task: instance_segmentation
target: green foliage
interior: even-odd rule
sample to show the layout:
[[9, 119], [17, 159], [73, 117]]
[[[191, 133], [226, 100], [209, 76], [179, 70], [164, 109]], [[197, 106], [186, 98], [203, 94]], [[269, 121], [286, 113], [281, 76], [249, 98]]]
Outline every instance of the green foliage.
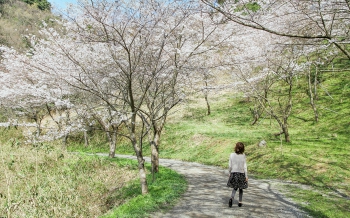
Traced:
[[245, 5], [247, 9], [254, 12], [258, 11], [261, 7], [257, 2], [250, 2], [252, 3], [248, 3]]
[[[301, 208], [309, 213], [313, 217], [323, 218], [336, 217], [349, 217], [350, 212], [348, 199], [346, 197], [342, 198], [332, 190], [326, 188], [318, 190], [306, 189], [305, 190], [291, 185], [286, 185], [283, 189], [288, 193], [287, 196], [293, 198], [297, 202], [298, 202]], [[327, 201], [323, 200], [327, 197]]]
[[17, 146], [22, 144], [25, 139], [24, 138], [22, 132], [23, 134], [23, 130], [19, 128], [12, 127], [6, 128], [2, 127], [1, 129], [0, 127], [0, 144], [4, 144], [7, 143], [12, 145], [13, 146]]
[[[72, 134], [69, 138], [69, 142], [68, 151], [76, 151], [86, 153], [105, 153], [109, 151], [109, 143], [105, 133], [101, 131], [96, 131], [89, 134], [89, 145], [87, 146], [84, 145], [84, 137], [82, 133], [73, 135]], [[125, 138], [121, 137], [117, 137], [116, 149], [116, 153], [129, 154], [134, 154], [134, 151], [132, 146], [129, 140]]]
[[246, 11], [245, 14], [249, 13], [248, 12], [248, 11], [255, 12], [256, 12], [262, 7], [258, 4], [260, 3], [255, 2], [251, 2], [244, 4], [239, 4], [238, 0], [236, 3], [237, 5], [235, 9], [235, 13], [236, 12]]
[[226, 0], [217, 0], [217, 3], [221, 5], [225, 3]]
[[[234, 0], [234, 4], [236, 4], [235, 12], [248, 11], [257, 12], [261, 7], [258, 2], [256, 2], [254, 1], [243, 4], [240, 3], [239, 0]], [[217, 2], [219, 5], [223, 5], [226, 1], [227, 0], [217, 0]]]
[[37, 5], [37, 7], [41, 10], [50, 10], [51, 8], [51, 4], [46, 0], [20, 0], [30, 5], [35, 5], [33, 4]]

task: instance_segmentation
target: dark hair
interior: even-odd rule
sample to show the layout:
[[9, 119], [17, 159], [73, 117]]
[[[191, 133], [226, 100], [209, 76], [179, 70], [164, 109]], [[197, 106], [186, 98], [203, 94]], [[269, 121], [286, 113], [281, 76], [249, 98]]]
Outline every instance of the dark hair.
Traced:
[[237, 142], [234, 151], [235, 149], [235, 153], [239, 154], [243, 154], [244, 152], [244, 144], [241, 142]]

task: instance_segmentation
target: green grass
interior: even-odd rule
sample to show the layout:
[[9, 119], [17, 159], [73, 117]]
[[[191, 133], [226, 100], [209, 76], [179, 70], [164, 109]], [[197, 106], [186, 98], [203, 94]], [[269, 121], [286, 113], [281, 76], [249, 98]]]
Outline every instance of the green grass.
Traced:
[[[312, 191], [300, 190], [292, 195], [293, 199], [309, 202], [304, 208], [317, 217], [338, 217], [349, 217], [350, 175], [348, 167], [350, 163], [350, 147], [348, 143], [349, 126], [345, 124], [349, 120], [338, 117], [328, 118], [335, 121], [331, 123], [322, 120], [327, 116], [336, 116], [336, 114], [329, 115], [324, 112], [320, 123], [307, 122], [301, 121], [292, 117], [290, 127], [292, 143], [281, 142], [280, 138], [275, 138], [272, 133], [278, 132], [278, 127], [268, 119], [261, 120], [257, 126], [252, 126], [246, 120], [249, 116], [247, 106], [233, 98], [228, 97], [226, 105], [221, 103], [213, 107], [213, 115], [204, 117], [201, 112], [196, 109], [198, 118], [192, 121], [176, 122], [168, 124], [162, 143], [161, 158], [174, 158], [220, 166], [226, 169], [228, 156], [237, 141], [243, 141], [246, 145], [246, 151], [249, 174], [253, 174], [257, 178], [269, 178], [286, 180], [309, 185], [318, 192], [326, 190], [340, 191], [346, 198], [339, 196], [335, 196], [331, 199], [321, 195], [315, 195]], [[262, 138], [268, 142], [268, 147], [259, 149], [256, 145]], [[347, 115], [348, 109], [342, 108], [338, 114]], [[339, 213], [333, 212], [339, 210]]]
[[[183, 115], [182, 119], [169, 119], [162, 137], [160, 153], [160, 158], [171, 158], [202, 163], [227, 168], [227, 161], [235, 143], [241, 141], [245, 142], [249, 174], [259, 179], [278, 179], [291, 181], [311, 186], [311, 190], [298, 189], [290, 195], [304, 209], [316, 217], [350, 217], [349, 205], [350, 187], [350, 173], [348, 169], [350, 165], [349, 126], [349, 99], [338, 100], [350, 91], [338, 95], [336, 91], [330, 89], [333, 100], [327, 95], [322, 95], [319, 101], [320, 106], [328, 109], [320, 109], [320, 120], [317, 124], [312, 120], [313, 116], [312, 111], [307, 105], [307, 99], [300, 98], [295, 104], [294, 111], [290, 119], [290, 125], [291, 143], [285, 143], [282, 138], [272, 135], [280, 130], [275, 121], [265, 117], [256, 125], [252, 126], [249, 108], [251, 103], [243, 101], [239, 98], [227, 95], [212, 103], [212, 116], [205, 115], [206, 111], [204, 106], [191, 108]], [[132, 148], [126, 144], [122, 144], [117, 150], [122, 153], [133, 153]], [[258, 148], [257, 143], [264, 138], [268, 143], [267, 148]], [[329, 81], [335, 86], [337, 82], [330, 77]], [[149, 153], [148, 147], [145, 145], [145, 154]], [[346, 87], [346, 83], [341, 83], [337, 85]], [[326, 196], [321, 193], [332, 193]]]
[[21, 135], [21, 130], [11, 129], [1, 129], [0, 155], [0, 169], [2, 173], [0, 177], [0, 216], [15, 217], [29, 216], [38, 217], [97, 217], [107, 214], [102, 217], [146, 217], [155, 210], [167, 210], [187, 189], [185, 178], [174, 171], [160, 166], [160, 173], [156, 174], [154, 182], [150, 170], [150, 164], [146, 164], [147, 179], [149, 186], [149, 194], [142, 196], [136, 160], [102, 157], [91, 155], [69, 153], [56, 148], [59, 144], [51, 143], [34, 146], [22, 144]]
[[[146, 177], [149, 185], [149, 194], [145, 195], [141, 195], [139, 181], [135, 181], [131, 184], [119, 191], [114, 194], [111, 198], [118, 199], [126, 199], [126, 202], [120, 206], [113, 209], [102, 217], [106, 218], [111, 217], [124, 217], [128, 217], [132, 218], [137, 217], [149, 217], [149, 213], [156, 211], [169, 209], [176, 201], [187, 189], [187, 184], [183, 176], [180, 175], [172, 170], [168, 169], [169, 168], [160, 167], [160, 173], [156, 175], [157, 179], [153, 182], [150, 174]], [[148, 168], [150, 167], [148, 164]]]
[[[322, 189], [315, 190], [305, 189], [301, 189], [295, 186], [287, 185], [283, 189], [287, 190], [287, 196], [293, 198], [300, 205], [302, 209], [308, 212], [311, 216], [319, 218], [338, 217], [349, 217], [349, 200], [339, 198], [339, 196], [332, 191], [334, 190]], [[326, 197], [326, 201], [324, 200]]]
[[[89, 136], [89, 145], [87, 146], [84, 145], [83, 136], [83, 134], [78, 134], [69, 137], [67, 150], [72, 152], [93, 153], [108, 153], [109, 151], [109, 145], [107, 140], [106, 134], [100, 131], [96, 131], [95, 133]], [[117, 141], [116, 152], [116, 153], [125, 154], [130, 154], [130, 155], [134, 154], [134, 152], [129, 140], [121, 137], [119, 137]]]
[[[310, 186], [308, 190], [296, 187], [290, 196], [312, 215], [316, 217], [332, 217], [337, 218], [350, 217], [350, 173], [349, 169], [350, 163], [350, 148], [349, 144], [350, 126], [350, 77], [348, 72], [334, 74], [330, 73], [323, 75], [322, 89], [319, 87], [319, 98], [317, 102], [320, 118], [320, 122], [314, 122], [312, 109], [305, 91], [305, 83], [300, 79], [294, 100], [293, 112], [289, 120], [289, 127], [291, 138], [291, 143], [285, 143], [283, 136], [275, 138], [274, 134], [280, 131], [279, 126], [265, 114], [255, 126], [250, 125], [252, 120], [249, 108], [253, 106], [251, 102], [245, 101], [242, 97], [228, 94], [212, 99], [212, 114], [207, 117], [205, 105], [190, 105], [180, 117], [170, 118], [162, 135], [160, 153], [160, 158], [171, 158], [202, 163], [227, 168], [227, 162], [229, 155], [237, 141], [245, 142], [248, 165], [248, 173], [259, 179], [280, 179]], [[264, 138], [268, 143], [267, 148], [258, 148], [257, 143]], [[122, 152], [132, 152], [132, 148], [123, 146]]]
[[129, 182], [137, 179], [137, 171], [135, 167], [129, 167], [136, 164], [126, 160], [102, 158], [97, 156], [77, 155], [73, 154], [57, 149], [50, 145], [44, 144], [35, 147], [21, 144], [1, 143], [0, 150], [0, 169], [2, 173], [0, 177], [0, 216], [13, 217], [87, 217], [91, 216], [96, 217], [108, 210], [107, 199], [111, 192], [111, 190], [120, 189]]

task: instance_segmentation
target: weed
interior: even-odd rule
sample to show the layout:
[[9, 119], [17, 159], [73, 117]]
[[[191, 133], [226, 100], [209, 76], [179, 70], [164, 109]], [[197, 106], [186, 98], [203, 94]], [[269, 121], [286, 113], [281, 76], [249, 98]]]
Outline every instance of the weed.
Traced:
[[0, 169], [4, 176], [0, 176], [0, 216], [15, 217], [95, 217], [100, 215], [108, 210], [108, 197], [111, 190], [121, 189], [126, 184], [130, 181], [137, 179], [137, 170], [127, 167], [128, 161], [116, 161], [112, 162], [106, 158], [102, 158], [90, 156], [74, 155], [60, 150], [50, 149], [43, 145], [35, 147], [26, 146], [14, 147], [8, 142], [0, 147], [1, 157], [1, 162]]

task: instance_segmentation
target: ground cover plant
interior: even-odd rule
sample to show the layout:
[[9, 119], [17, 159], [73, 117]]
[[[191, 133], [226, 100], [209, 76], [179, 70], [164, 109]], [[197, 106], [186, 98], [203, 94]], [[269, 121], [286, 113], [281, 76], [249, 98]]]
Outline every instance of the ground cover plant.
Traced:
[[[186, 190], [186, 182], [182, 176], [169, 169], [161, 169], [162, 173], [153, 181], [149, 173], [148, 178], [150, 185], [150, 195], [142, 196], [137, 177], [137, 162], [133, 160], [87, 155], [54, 149], [59, 146], [49, 143], [35, 146], [24, 145], [21, 140], [21, 130], [9, 129], [2, 129], [0, 148], [1, 160], [0, 169], [2, 173], [0, 177], [0, 216], [9, 217], [98, 217], [113, 209], [119, 217], [128, 217], [132, 214], [136, 217], [143, 217], [152, 210], [166, 208]], [[144, 205], [133, 212], [133, 204]]]

